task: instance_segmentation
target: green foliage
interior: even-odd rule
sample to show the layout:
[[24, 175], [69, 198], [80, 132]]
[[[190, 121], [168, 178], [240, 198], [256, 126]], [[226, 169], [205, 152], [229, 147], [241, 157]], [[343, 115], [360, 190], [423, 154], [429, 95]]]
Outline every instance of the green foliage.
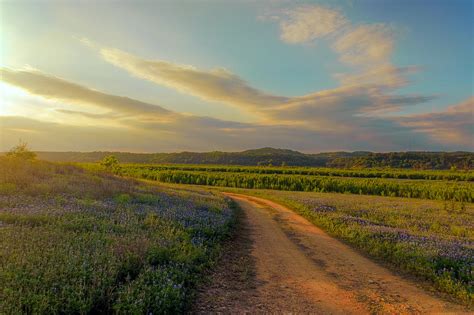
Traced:
[[10, 151], [6, 153], [6, 156], [19, 159], [26, 160], [33, 160], [36, 158], [37, 154], [29, 149], [27, 143], [25, 142], [20, 142], [17, 146], [13, 147]]
[[186, 272], [175, 272], [171, 271], [173, 267], [160, 266], [162, 267], [149, 267], [142, 272], [137, 279], [129, 283], [120, 290], [114, 309], [117, 314], [150, 314], [152, 310], [156, 310], [153, 314], [171, 314], [183, 313], [186, 306], [185, 301], [186, 295], [183, 289], [187, 276]]
[[116, 173], [120, 170], [119, 163], [118, 159], [113, 155], [109, 155], [109, 156], [104, 157], [100, 164], [108, 171]]
[[117, 203], [121, 205], [125, 205], [131, 201], [132, 199], [130, 195], [128, 194], [118, 194], [114, 199]]
[[219, 242], [227, 235], [233, 212], [224, 198], [207, 192], [166, 188], [124, 179], [105, 173], [89, 172], [75, 166], [0, 157], [0, 314], [160, 314], [183, 313], [190, 300], [194, 286], [202, 277], [201, 273], [213, 262], [219, 248]]
[[13, 183], [1, 183], [0, 186], [0, 194], [8, 195], [13, 194], [16, 192], [16, 185]]
[[241, 172], [195, 171], [173, 170], [162, 170], [154, 168], [143, 168], [132, 165], [123, 167], [123, 175], [161, 181], [171, 183], [218, 186], [225, 187], [248, 188], [301, 191], [330, 192], [337, 192], [341, 193], [403, 197], [470, 202], [474, 202], [474, 185], [469, 182], [422, 180], [410, 180], [375, 178], [347, 178], [331, 176], [294, 175], [249, 173]]

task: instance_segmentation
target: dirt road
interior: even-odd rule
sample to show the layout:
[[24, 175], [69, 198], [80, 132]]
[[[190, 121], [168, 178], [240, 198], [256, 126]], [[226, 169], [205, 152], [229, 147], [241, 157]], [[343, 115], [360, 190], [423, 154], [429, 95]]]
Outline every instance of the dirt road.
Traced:
[[[232, 288], [232, 280], [222, 280], [226, 287], [222, 288], [216, 287], [212, 293], [213, 301], [218, 304], [217, 308], [206, 310], [221, 311], [227, 313], [240, 313], [251, 312], [333, 314], [367, 314], [381, 313], [385, 314], [454, 313], [467, 313], [463, 307], [446, 302], [423, 290], [413, 283], [398, 276], [361, 255], [346, 245], [331, 237], [299, 215], [280, 205], [264, 199], [234, 194], [226, 194], [237, 202], [243, 210], [249, 240], [252, 244], [250, 251], [254, 270], [254, 283], [247, 287]], [[223, 270], [224, 277], [228, 277], [229, 270]]]

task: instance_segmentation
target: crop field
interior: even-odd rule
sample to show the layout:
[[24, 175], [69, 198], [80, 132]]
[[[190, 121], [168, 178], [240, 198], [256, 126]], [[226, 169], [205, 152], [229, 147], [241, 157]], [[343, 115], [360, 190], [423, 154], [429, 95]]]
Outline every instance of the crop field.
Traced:
[[218, 252], [220, 241], [227, 235], [233, 219], [232, 207], [222, 196], [200, 190], [187, 190], [142, 183], [97, 172], [90, 172], [74, 166], [1, 157], [0, 164], [0, 314], [77, 314], [100, 313], [134, 314], [171, 313], [183, 312], [192, 299], [193, 288], [201, 277], [202, 272], [211, 266]]
[[287, 206], [306, 218], [332, 235], [343, 240], [374, 258], [387, 262], [397, 270], [401, 270], [430, 282], [438, 289], [467, 304], [472, 304], [474, 296], [474, 204], [450, 203], [440, 201], [373, 196], [344, 195], [331, 193], [293, 192], [266, 190], [232, 189], [234, 192], [266, 198]]
[[156, 171], [182, 171], [242, 173], [263, 174], [303, 175], [327, 176], [340, 177], [382, 178], [411, 179], [439, 180], [462, 181], [474, 181], [474, 171], [470, 170], [423, 170], [401, 169], [352, 169], [301, 167], [282, 167], [260, 166], [239, 166], [217, 165], [200, 165], [178, 164], [124, 164], [124, 171], [132, 173], [148, 173]]
[[[126, 164], [121, 166], [118, 172], [125, 176], [154, 180], [171, 183], [218, 186], [225, 187], [267, 189], [297, 191], [332, 192], [366, 195], [372, 195], [417, 198], [450, 201], [457, 201], [470, 203], [474, 201], [474, 185], [470, 180], [473, 172], [435, 171], [384, 170], [375, 171], [371, 170], [358, 170], [320, 169], [284, 168], [280, 169], [272, 168], [242, 167], [172, 166], [161, 165], [153, 166], [142, 166], [134, 164]], [[100, 168], [99, 164], [84, 164], [86, 168], [95, 169]], [[302, 175], [305, 169], [307, 175]], [[349, 176], [356, 173], [355, 177]], [[421, 177], [424, 179], [412, 179]], [[446, 178], [444, 181], [439, 178]]]

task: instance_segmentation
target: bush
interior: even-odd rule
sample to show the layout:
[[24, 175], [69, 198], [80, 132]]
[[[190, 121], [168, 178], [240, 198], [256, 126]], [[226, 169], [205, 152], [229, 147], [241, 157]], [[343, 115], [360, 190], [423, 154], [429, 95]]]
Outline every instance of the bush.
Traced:
[[104, 157], [100, 164], [108, 171], [115, 173], [119, 173], [120, 169], [119, 162], [117, 158], [113, 155], [109, 155], [109, 156]]
[[9, 157], [25, 160], [33, 160], [36, 158], [37, 154], [29, 149], [27, 143], [25, 142], [21, 142], [16, 146], [14, 147], [8, 152], [5, 154]]

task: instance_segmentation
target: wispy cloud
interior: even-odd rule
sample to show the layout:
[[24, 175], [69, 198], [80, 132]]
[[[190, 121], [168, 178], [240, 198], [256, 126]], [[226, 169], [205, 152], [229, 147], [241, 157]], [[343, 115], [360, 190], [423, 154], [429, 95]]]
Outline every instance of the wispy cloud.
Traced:
[[335, 77], [340, 80], [341, 84], [345, 86], [364, 85], [368, 84], [381, 87], [392, 88], [397, 88], [405, 86], [410, 83], [409, 76], [420, 71], [422, 67], [416, 66], [397, 67], [390, 64], [384, 64], [379, 66], [373, 67], [363, 72], [334, 74]]
[[282, 16], [278, 18], [281, 32], [280, 36], [283, 41], [291, 44], [312, 42], [311, 41], [328, 36], [338, 31], [346, 25], [348, 21], [340, 11], [320, 6], [313, 6], [308, 5], [282, 11]]
[[[324, 150], [373, 150], [374, 146], [379, 150], [404, 150], [407, 146], [406, 139], [410, 139], [411, 145], [430, 149], [439, 148], [439, 144], [425, 139], [423, 135], [413, 136], [409, 129], [394, 125], [386, 121], [373, 121], [370, 126], [361, 128], [368, 131], [343, 135], [332, 132], [319, 132], [296, 126], [282, 126], [276, 125], [270, 126], [254, 124], [233, 124], [227, 125], [222, 121], [209, 121], [202, 117], [191, 117], [187, 120], [179, 120], [169, 129], [162, 130], [163, 125], [154, 123], [149, 125], [134, 121], [140, 128], [130, 128], [103, 126], [74, 126], [64, 123], [55, 123], [23, 117], [7, 116], [0, 116], [0, 124], [2, 128], [0, 149], [5, 150], [16, 144], [19, 138], [31, 143], [34, 149], [47, 150], [110, 150], [144, 152], [158, 152], [191, 150], [196, 151], [223, 150], [241, 150], [266, 146], [279, 147], [288, 147], [298, 150], [313, 152]], [[371, 132], [376, 124], [382, 126], [379, 134]], [[389, 135], [391, 142], [385, 141]], [[218, 126], [211, 126], [214, 122]]]
[[7, 83], [23, 89], [32, 94], [40, 96], [49, 99], [63, 101], [67, 103], [78, 104], [86, 104], [120, 112], [123, 114], [134, 115], [141, 115], [149, 113], [164, 116], [171, 114], [171, 112], [159, 106], [150, 104], [122, 96], [111, 95], [88, 88], [57, 77], [45, 74], [39, 71], [31, 70], [13, 70], [4, 68], [0, 68], [0, 74], [1, 80]]
[[116, 112], [109, 112], [98, 114], [100, 113], [93, 113], [82, 111], [70, 110], [58, 108], [59, 109], [55, 109], [55, 111], [61, 113], [69, 115], [73, 115], [82, 116], [87, 118], [98, 119], [109, 119], [125, 117], [121, 114]]
[[388, 94], [394, 89], [404, 85], [408, 80], [406, 76], [415, 71], [415, 67], [396, 68], [392, 66], [386, 66], [363, 74], [347, 75], [340, 75], [341, 80], [344, 84], [340, 87], [333, 89], [315, 92], [299, 97], [289, 97], [269, 94], [251, 86], [238, 76], [223, 70], [209, 71], [202, 71], [190, 66], [177, 65], [170, 62], [147, 60], [115, 49], [101, 48], [100, 52], [104, 60], [126, 70], [132, 75], [208, 100], [219, 101], [225, 104], [240, 107], [258, 115], [268, 122], [275, 123], [274, 119], [278, 118], [277, 122], [295, 122], [296, 117], [304, 122], [314, 122], [314, 117], [321, 117], [318, 113], [325, 114], [326, 125], [331, 126], [330, 113], [341, 114], [342, 109], [346, 114], [342, 115], [349, 117], [362, 113], [366, 114], [399, 109], [403, 106], [411, 106], [431, 100], [434, 96], [404, 95], [400, 96]]
[[358, 26], [339, 37], [334, 43], [332, 47], [340, 56], [341, 61], [351, 65], [361, 65], [373, 67], [374, 65], [378, 65], [388, 63], [394, 48], [394, 36], [393, 29], [383, 24], [369, 24]]
[[118, 67], [125, 69], [133, 76], [175, 89], [184, 93], [193, 95], [205, 100], [220, 102], [230, 105], [248, 108], [259, 108], [279, 104], [288, 100], [288, 98], [280, 96], [272, 95], [251, 86], [244, 80], [238, 76], [222, 68], [210, 70], [203, 70], [187, 65], [182, 65], [160, 60], [146, 60], [116, 49], [102, 48], [100, 52], [104, 60]]
[[449, 106], [446, 110], [437, 112], [417, 114], [401, 116], [394, 119], [402, 125], [415, 131], [429, 135], [433, 139], [445, 143], [449, 143], [461, 145], [467, 148], [474, 149], [474, 96], [458, 104]]

